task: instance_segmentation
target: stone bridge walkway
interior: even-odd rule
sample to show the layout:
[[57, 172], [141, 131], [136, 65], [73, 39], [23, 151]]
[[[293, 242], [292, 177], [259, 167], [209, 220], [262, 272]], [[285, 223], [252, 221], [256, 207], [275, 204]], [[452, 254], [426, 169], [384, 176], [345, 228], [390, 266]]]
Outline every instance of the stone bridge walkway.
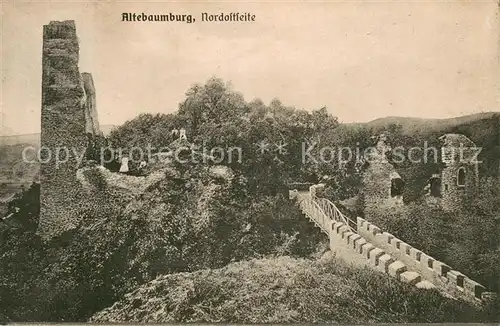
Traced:
[[308, 191], [290, 190], [290, 199], [295, 199], [302, 212], [307, 217], [329, 237], [331, 251], [348, 262], [361, 266], [367, 266], [385, 273], [403, 282], [425, 289], [436, 289], [448, 297], [464, 299], [472, 303], [480, 305], [495, 298], [496, 294], [491, 292], [486, 292], [485, 287], [443, 263], [416, 249], [387, 232], [382, 232], [378, 227], [359, 217], [355, 222], [345, 215], [331, 202], [327, 199], [316, 196], [318, 190], [320, 190], [325, 186], [321, 185], [312, 185]]

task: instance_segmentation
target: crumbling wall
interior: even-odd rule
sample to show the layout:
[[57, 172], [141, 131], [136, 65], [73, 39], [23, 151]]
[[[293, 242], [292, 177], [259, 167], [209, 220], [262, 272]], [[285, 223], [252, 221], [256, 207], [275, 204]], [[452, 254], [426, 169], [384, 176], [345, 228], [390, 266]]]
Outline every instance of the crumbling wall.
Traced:
[[392, 181], [392, 175], [398, 175], [395, 168], [388, 160], [385, 154], [391, 150], [386, 143], [386, 137], [382, 134], [378, 143], [373, 152], [369, 153], [366, 158], [368, 165], [363, 174], [362, 180], [361, 197], [363, 203], [365, 214], [369, 214], [370, 212], [383, 210], [403, 206], [403, 200], [402, 195], [394, 196], [391, 195]]
[[74, 227], [78, 224], [79, 217], [75, 213], [80, 196], [80, 186], [76, 179], [76, 173], [88, 143], [86, 132], [87, 121], [85, 112], [86, 98], [83, 80], [78, 68], [79, 52], [79, 46], [74, 21], [53, 21], [43, 27], [42, 86], [41, 128], [41, 171], [40, 218], [37, 232], [45, 239], [50, 238]]
[[[442, 152], [443, 168], [441, 174], [441, 191], [442, 197], [441, 202], [441, 206], [444, 211], [457, 211], [463, 209], [464, 202], [468, 195], [476, 190], [479, 177], [478, 165], [476, 156], [477, 152], [475, 144], [465, 136], [460, 134], [446, 134], [439, 138], [443, 143]], [[457, 177], [459, 169], [464, 169], [465, 173], [465, 186], [458, 185], [457, 181]]]

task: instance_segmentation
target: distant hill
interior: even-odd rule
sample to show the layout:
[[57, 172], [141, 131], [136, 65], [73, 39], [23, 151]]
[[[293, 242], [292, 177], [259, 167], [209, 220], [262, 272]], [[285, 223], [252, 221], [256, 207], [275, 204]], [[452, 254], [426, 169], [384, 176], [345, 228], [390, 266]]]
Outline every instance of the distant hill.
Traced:
[[495, 119], [500, 119], [500, 112], [484, 112], [470, 115], [451, 118], [437, 119], [428, 118], [406, 117], [390, 116], [376, 119], [365, 123], [346, 123], [341, 125], [339, 131], [346, 129], [358, 129], [367, 128], [376, 133], [381, 131], [391, 125], [401, 125], [403, 133], [410, 136], [416, 133], [444, 133], [458, 126], [476, 123], [480, 121]]
[[[0, 136], [0, 145], [7, 145], [9, 146], [21, 144], [25, 144], [36, 145], [40, 143], [40, 133], [34, 133], [30, 134], [14, 135], [4, 136]], [[115, 125], [104, 125], [100, 127], [101, 131], [103, 132], [104, 136], [108, 136], [112, 129], [116, 127]]]
[[[24, 188], [28, 187], [33, 181], [38, 182], [40, 166], [38, 163], [33, 163], [23, 162], [22, 153], [26, 146], [32, 146], [38, 149], [40, 145], [40, 133], [31, 134], [6, 136], [0, 136], [0, 199], [4, 197], [20, 191]], [[115, 126], [111, 125], [103, 125], [101, 129], [106, 137]]]
[[40, 133], [34, 133], [30, 134], [17, 135], [5, 136], [0, 136], [0, 145], [12, 146], [22, 144], [39, 144], [40, 140]]

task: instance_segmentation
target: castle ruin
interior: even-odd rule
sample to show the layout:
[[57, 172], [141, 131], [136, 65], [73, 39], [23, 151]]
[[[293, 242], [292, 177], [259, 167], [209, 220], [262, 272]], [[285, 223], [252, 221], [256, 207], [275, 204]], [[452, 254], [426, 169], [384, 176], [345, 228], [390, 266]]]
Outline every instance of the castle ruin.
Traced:
[[[439, 139], [441, 143], [441, 161], [437, 173], [432, 174], [429, 178], [428, 183], [424, 190], [425, 194], [425, 202], [430, 206], [440, 208], [448, 212], [461, 210], [466, 199], [478, 187], [479, 177], [479, 171], [477, 158], [478, 150], [474, 142], [463, 134], [443, 134]], [[389, 209], [396, 209], [404, 206], [403, 197], [404, 182], [394, 165], [387, 160], [387, 153], [391, 151], [391, 147], [387, 142], [387, 137], [382, 133], [374, 150], [367, 157], [367, 167], [363, 175], [361, 193], [363, 204], [363, 208], [365, 212]]]
[[441, 172], [432, 176], [426, 189], [427, 191], [426, 200], [429, 205], [440, 207], [445, 211], [451, 212], [461, 210], [464, 202], [468, 195], [477, 188], [479, 180], [479, 172], [477, 158], [478, 151], [476, 145], [470, 139], [463, 135], [459, 134], [445, 134], [438, 139], [442, 142], [441, 153]]
[[394, 167], [387, 158], [387, 153], [391, 151], [391, 147], [387, 142], [387, 138], [385, 134], [380, 134], [375, 150], [366, 157], [368, 165], [364, 173], [362, 181], [362, 197], [365, 210], [373, 210], [399, 207], [403, 206], [403, 192], [404, 183], [401, 177]]
[[41, 130], [41, 170], [40, 217], [37, 233], [44, 239], [49, 239], [77, 226], [80, 217], [72, 211], [81, 195], [80, 186], [76, 179], [76, 171], [85, 159], [85, 153], [89, 143], [89, 135], [95, 136], [101, 135], [97, 118], [95, 91], [92, 76], [87, 73], [80, 74], [78, 65], [79, 57], [79, 45], [74, 21], [53, 21], [43, 27], [42, 86]]

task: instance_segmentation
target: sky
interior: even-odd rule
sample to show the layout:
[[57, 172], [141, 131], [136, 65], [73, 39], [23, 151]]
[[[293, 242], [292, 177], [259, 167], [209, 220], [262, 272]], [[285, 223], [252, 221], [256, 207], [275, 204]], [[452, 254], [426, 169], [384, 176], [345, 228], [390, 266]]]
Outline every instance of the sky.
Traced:
[[[496, 1], [370, 1], [340, 1], [305, 3], [299, 2], [147, 2], [143, 1], [115, 2], [5, 2], [1, 1], [1, 85], [0, 135], [35, 133], [40, 132], [42, 27], [52, 20], [75, 20], [80, 43], [80, 72], [92, 72], [97, 94], [97, 107], [100, 125], [118, 125], [144, 112], [157, 113], [175, 112], [191, 84], [205, 82], [214, 75], [232, 83], [234, 90], [241, 92], [248, 101], [258, 97], [268, 104], [274, 97], [299, 109], [317, 109], [324, 106], [342, 122], [363, 122], [386, 116], [402, 116], [443, 118], [488, 111], [500, 111], [500, 34], [499, 8]], [[122, 12], [155, 14], [182, 13], [194, 15], [197, 21], [193, 24], [165, 22], [121, 22]], [[214, 23], [200, 21], [202, 11], [213, 14], [236, 12], [256, 14], [256, 21], [249, 23]]]

